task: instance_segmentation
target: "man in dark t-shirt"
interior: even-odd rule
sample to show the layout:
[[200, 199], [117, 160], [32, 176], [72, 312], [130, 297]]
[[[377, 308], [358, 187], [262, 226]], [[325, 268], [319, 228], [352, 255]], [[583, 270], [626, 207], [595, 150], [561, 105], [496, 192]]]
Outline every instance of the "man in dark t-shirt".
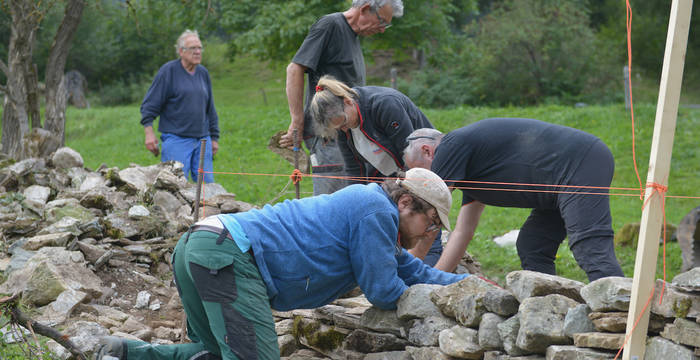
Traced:
[[[344, 12], [331, 14], [323, 16], [311, 27], [307, 36], [287, 68], [286, 89], [291, 119], [287, 134], [280, 139], [280, 146], [287, 147], [293, 146], [293, 130], [297, 130], [310, 152], [313, 173], [317, 175], [344, 177], [343, 160], [335, 142], [315, 135], [307, 109], [319, 79], [324, 75], [331, 75], [351, 87], [365, 85], [365, 64], [358, 36], [369, 36], [385, 31], [391, 24], [392, 18], [403, 16], [403, 4], [401, 0], [354, 0], [351, 8]], [[347, 182], [343, 179], [313, 177], [314, 195], [331, 193], [345, 186]], [[308, 73], [308, 86], [304, 103], [304, 73]]]
[[454, 230], [436, 268], [446, 271], [454, 269], [472, 238], [485, 205], [533, 209], [520, 230], [516, 245], [523, 269], [555, 274], [554, 260], [560, 244], [568, 234], [570, 248], [578, 264], [587, 274], [590, 281], [609, 276], [624, 276], [614, 252], [612, 223], [609, 204], [608, 190], [614, 171], [614, 159], [609, 149], [599, 138], [580, 130], [531, 119], [495, 118], [480, 121], [444, 134], [434, 129], [418, 129], [407, 138], [409, 145], [404, 151], [404, 161], [407, 167], [421, 167], [430, 169], [444, 179], [447, 184], [462, 189], [463, 201]]

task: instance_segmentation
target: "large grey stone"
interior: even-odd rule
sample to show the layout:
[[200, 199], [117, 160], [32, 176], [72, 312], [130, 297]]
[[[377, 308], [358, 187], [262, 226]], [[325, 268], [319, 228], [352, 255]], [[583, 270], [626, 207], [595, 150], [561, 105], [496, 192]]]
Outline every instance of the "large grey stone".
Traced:
[[440, 333], [439, 338], [440, 350], [447, 355], [465, 359], [480, 359], [483, 355], [484, 349], [479, 346], [478, 339], [478, 334], [476, 330], [457, 325], [449, 329], [445, 329]]
[[574, 345], [578, 347], [593, 348], [609, 350], [618, 350], [622, 347], [625, 338], [625, 334], [604, 333], [596, 332], [589, 332], [587, 333], [578, 333], [573, 335]]
[[397, 336], [401, 336], [400, 330], [403, 324], [398, 317], [396, 311], [392, 310], [384, 310], [374, 306], [365, 311], [362, 315], [360, 322], [361, 326], [374, 331], [391, 333]]
[[483, 303], [488, 311], [505, 317], [509, 317], [517, 313], [519, 306], [519, 302], [513, 294], [506, 290], [502, 289], [495, 289], [485, 292], [483, 299]]
[[[597, 331], [602, 332], [611, 332], [618, 333], [625, 332], [627, 323], [628, 313], [626, 312], [591, 312], [588, 316]], [[649, 321], [648, 330], [651, 332], [660, 332], [663, 328], [665, 324], [665, 319], [659, 315], [651, 314]]]
[[695, 348], [700, 348], [700, 324], [683, 319], [676, 318], [673, 324], [667, 324], [661, 334], [661, 336], [677, 343], [697, 347]]
[[498, 287], [483, 280], [476, 276], [470, 276], [460, 281], [437, 289], [429, 297], [438, 307], [443, 314], [450, 317], [456, 317], [455, 313], [456, 309], [461, 309], [463, 302], [463, 298], [476, 295], [482, 295], [489, 291], [499, 289]]
[[297, 342], [293, 335], [289, 334], [285, 334], [278, 337], [278, 344], [280, 351], [280, 356], [283, 357], [291, 355], [295, 351], [297, 350]]
[[412, 360], [453, 360], [454, 358], [442, 352], [439, 347], [417, 347], [407, 346], [405, 351], [411, 356]]
[[580, 291], [584, 284], [578, 281], [572, 280], [557, 276], [525, 270], [513, 271], [506, 276], [506, 288], [511, 291], [520, 302], [529, 297], [544, 296], [551, 294], [559, 294], [575, 300], [579, 302], [583, 302]]
[[484, 355], [483, 360], [545, 360], [545, 357], [540, 355], [513, 356], [505, 354], [500, 351], [487, 351]]
[[421, 346], [437, 346], [439, 335], [441, 331], [452, 327], [458, 324], [453, 319], [442, 316], [431, 316], [424, 319], [415, 320], [412, 327], [408, 330], [408, 340], [413, 344]]
[[581, 290], [581, 295], [590, 308], [595, 312], [612, 311], [627, 311], [629, 307], [631, 294], [632, 282], [632, 278], [614, 277], [606, 277], [594, 281], [585, 286]]
[[[679, 287], [669, 283], [665, 283], [660, 279], [656, 280], [654, 298], [651, 303], [651, 312], [664, 317], [678, 317], [683, 318], [687, 317], [696, 318], [700, 318], [700, 296], [684, 291]], [[662, 287], [664, 291], [662, 295]], [[659, 301], [661, 296], [661, 301]]]
[[37, 320], [43, 324], [49, 326], [54, 327], [65, 322], [71, 314], [71, 313], [76, 306], [84, 301], [88, 298], [87, 294], [83, 292], [74, 290], [69, 288], [65, 290], [52, 302], [43, 308], [42, 309], [42, 315]]
[[546, 353], [546, 360], [583, 360], [581, 359], [589, 360], [613, 360], [616, 354], [597, 350], [582, 348], [570, 345], [552, 345], [547, 348]]
[[48, 202], [44, 209], [44, 218], [49, 223], [54, 223], [65, 217], [71, 217], [80, 221], [81, 223], [93, 220], [95, 216], [91, 211], [80, 205], [79, 200], [72, 198], [66, 199], [59, 199]]
[[78, 188], [82, 192], [87, 192], [98, 189], [106, 187], [108, 181], [104, 177], [97, 173], [88, 173], [82, 180]]
[[688, 271], [677, 275], [673, 279], [672, 284], [685, 288], [697, 289], [700, 290], [700, 267], [696, 267]]
[[696, 360], [692, 350], [682, 345], [679, 345], [661, 337], [652, 337], [647, 343], [644, 359], [647, 360], [669, 359], [678, 360]]
[[441, 315], [440, 311], [434, 303], [430, 300], [430, 294], [432, 291], [441, 287], [441, 285], [427, 284], [417, 284], [408, 288], [401, 296], [397, 302], [397, 316], [402, 320], [408, 320], [416, 318], [425, 318], [431, 316], [439, 316]]
[[[228, 192], [220, 184], [214, 183], [204, 183], [202, 194], [200, 194], [200, 200], [204, 199], [205, 200], [209, 199], [221, 194], [227, 194]], [[179, 193], [191, 204], [194, 204], [196, 199], [196, 185], [188, 183], [185, 187], [180, 189]]]
[[413, 360], [410, 354], [409, 354], [404, 351], [390, 351], [392, 352], [388, 352], [372, 353], [368, 354], [361, 360]]
[[38, 235], [27, 239], [25, 243], [21, 247], [26, 250], [34, 251], [47, 246], [58, 246], [63, 247], [72, 239], [74, 235], [69, 232], [60, 232], [56, 233], [51, 233], [43, 235]]
[[[83, 230], [81, 230], [81, 226], [83, 222], [78, 219], [69, 216], [65, 216], [56, 222], [42, 229], [38, 233], [38, 235], [50, 234], [59, 233], [69, 233], [76, 237], [83, 235]], [[57, 243], [53, 246], [63, 246], [66, 244]], [[93, 218], [85, 222], [86, 223], [95, 221], [96, 219]]]
[[94, 322], [84, 321], [78, 321], [73, 323], [66, 328], [63, 333], [68, 336], [68, 337], [80, 351], [87, 353], [94, 353], [97, 349], [101, 337], [109, 335], [109, 331], [102, 326]]
[[171, 193], [163, 190], [157, 190], [153, 197], [153, 204], [161, 207], [167, 213], [175, 213], [179, 207], [183, 205], [177, 197]]
[[24, 189], [23, 193], [25, 200], [25, 204], [31, 208], [31, 209], [39, 214], [43, 214], [43, 208], [47, 202], [49, 197], [51, 193], [51, 189], [48, 187], [37, 185], [32, 185]]
[[491, 313], [487, 313], [482, 316], [482, 319], [479, 325], [478, 334], [478, 342], [481, 347], [487, 350], [492, 350], [503, 349], [503, 342], [498, 331], [498, 325], [506, 320], [506, 319], [496, 314]]
[[518, 313], [510, 318], [503, 322], [497, 325], [499, 335], [503, 343], [504, 350], [511, 356], [516, 356], [525, 355], [531, 353], [520, 348], [516, 345], [516, 342], [520, 327], [520, 317]]
[[408, 341], [400, 338], [392, 334], [372, 332], [360, 329], [355, 329], [345, 339], [345, 348], [351, 350], [366, 352], [382, 352], [398, 350], [403, 350], [408, 345]]
[[51, 159], [54, 167], [61, 169], [67, 169], [75, 167], [82, 167], [84, 163], [82, 157], [79, 153], [72, 149], [68, 147], [63, 147], [56, 150]]
[[84, 292], [94, 298], [99, 298], [102, 293], [101, 279], [96, 276], [93, 272], [87, 269], [85, 260], [81, 252], [75, 251], [68, 251], [63, 248], [51, 247], [43, 247], [27, 261], [22, 269], [12, 272], [0, 287], [0, 293], [13, 293], [21, 291], [37, 305], [44, 305], [56, 299], [58, 295], [68, 288]]
[[562, 295], [557, 294], [553, 294], [542, 297], [533, 297], [525, 299], [521, 304], [519, 313], [520, 317], [520, 328], [516, 342], [518, 347], [527, 351], [544, 354], [546, 351], [547, 346], [555, 344], [571, 344], [571, 340], [564, 333], [564, 319], [568, 311], [579, 304], [575, 301]]
[[125, 183], [127, 187], [125, 190], [134, 193], [143, 193], [147, 191], [149, 186], [153, 182], [150, 178], [149, 180], [142, 168], [131, 167], [119, 171], [118, 173], [119, 179]]
[[564, 320], [564, 332], [566, 336], [573, 337], [574, 334], [579, 333], [593, 332], [595, 329], [593, 322], [589, 319], [588, 315], [592, 310], [585, 304], [580, 304], [568, 311]]
[[691, 210], [679, 223], [676, 235], [678, 242], [678, 244], [681, 249], [682, 264], [681, 271], [686, 271], [700, 266], [700, 206], [698, 206]]
[[484, 304], [484, 293], [478, 293], [459, 298], [461, 299], [458, 302], [454, 303], [456, 305], [453, 310], [457, 321], [461, 324], [465, 326], [474, 328], [478, 327], [482, 317], [482, 315], [488, 312]]

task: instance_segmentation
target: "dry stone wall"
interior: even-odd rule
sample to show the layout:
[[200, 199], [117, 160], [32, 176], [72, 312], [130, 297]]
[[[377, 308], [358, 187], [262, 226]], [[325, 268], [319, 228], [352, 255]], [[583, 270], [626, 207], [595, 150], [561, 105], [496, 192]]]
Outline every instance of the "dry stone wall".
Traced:
[[[5, 281], [0, 286], [0, 294], [22, 292], [25, 302], [36, 309], [37, 321], [58, 328], [87, 353], [93, 352], [100, 337], [108, 334], [164, 344], [180, 341], [182, 310], [169, 266], [170, 253], [180, 234], [191, 224], [196, 191], [194, 185], [185, 181], [180, 164], [172, 162], [143, 167], [84, 169], [81, 155], [68, 148], [59, 149], [49, 159], [33, 158], [18, 162], [0, 159], [0, 227], [1, 235], [0, 270]], [[508, 273], [504, 289], [474, 276], [448, 286], [420, 284], [410, 287], [401, 297], [394, 311], [380, 310], [368, 302], [358, 289], [321, 308], [274, 313], [281, 355], [286, 359], [364, 359], [368, 360], [487, 359], [494, 360], [555, 359], [613, 359], [624, 340], [631, 289], [630, 278], [605, 278], [587, 284], [559, 277], [527, 271]], [[700, 343], [700, 268], [695, 268], [665, 283], [658, 279], [652, 304], [646, 359], [698, 359]], [[218, 184], [207, 184], [205, 215], [251, 210], [252, 205], [238, 201]], [[54, 341], [47, 343], [55, 358], [68, 359], [71, 355]], [[22, 335], [7, 328], [0, 329], [1, 342], [12, 343]]]

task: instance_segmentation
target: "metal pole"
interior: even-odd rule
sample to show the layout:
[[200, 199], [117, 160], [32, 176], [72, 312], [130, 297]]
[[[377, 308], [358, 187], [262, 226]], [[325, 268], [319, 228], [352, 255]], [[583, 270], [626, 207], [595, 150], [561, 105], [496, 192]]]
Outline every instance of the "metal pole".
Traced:
[[198, 178], [197, 183], [195, 204], [194, 215], [194, 222], [197, 222], [199, 219], [200, 197], [203, 184], [203, 164], [206, 146], [206, 139], [202, 139], [200, 147], [200, 154], [198, 168]]
[[[194, 215], [194, 224], [199, 220], [200, 198], [203, 184], [203, 166], [204, 158], [206, 147], [206, 139], [202, 139], [200, 145], [200, 156], [198, 166], [198, 176], [197, 183], [195, 204]], [[187, 333], [187, 316], [185, 312], [183, 312], [181, 327], [181, 332], [180, 343], [184, 343]]]
[[[294, 155], [294, 165], [295, 169], [299, 169], [299, 158], [300, 146], [298, 136], [298, 130], [294, 128], [293, 133]], [[296, 199], [300, 199], [300, 186], [299, 182], [296, 182], [295, 185]]]

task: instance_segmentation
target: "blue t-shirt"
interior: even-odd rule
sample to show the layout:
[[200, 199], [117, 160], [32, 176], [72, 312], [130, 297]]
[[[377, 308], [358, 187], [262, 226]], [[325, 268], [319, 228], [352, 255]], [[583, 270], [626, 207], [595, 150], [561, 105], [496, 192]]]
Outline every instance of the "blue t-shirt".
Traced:
[[146, 126], [152, 125], [156, 117], [160, 116], [158, 131], [162, 133], [170, 133], [183, 137], [200, 138], [211, 135], [212, 140], [218, 141], [219, 136], [218, 117], [214, 104], [209, 73], [203, 65], [196, 65], [194, 75], [186, 71], [179, 60], [168, 61], [160, 68], [144, 98], [141, 107], [141, 125]]

